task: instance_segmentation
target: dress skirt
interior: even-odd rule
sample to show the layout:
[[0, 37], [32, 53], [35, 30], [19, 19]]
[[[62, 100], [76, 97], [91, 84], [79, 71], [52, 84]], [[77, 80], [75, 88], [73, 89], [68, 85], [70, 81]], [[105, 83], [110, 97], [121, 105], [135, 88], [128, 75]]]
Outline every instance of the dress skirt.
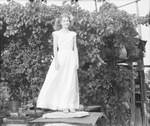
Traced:
[[59, 70], [56, 70], [55, 67], [55, 62], [54, 58], [53, 60], [46, 76], [46, 78], [38, 97], [37, 102], [37, 108], [43, 108], [55, 110], [70, 109], [79, 109], [79, 93], [78, 78], [76, 68], [76, 61], [75, 54], [73, 50], [61, 50], [59, 51], [58, 52], [58, 59], [60, 66]]

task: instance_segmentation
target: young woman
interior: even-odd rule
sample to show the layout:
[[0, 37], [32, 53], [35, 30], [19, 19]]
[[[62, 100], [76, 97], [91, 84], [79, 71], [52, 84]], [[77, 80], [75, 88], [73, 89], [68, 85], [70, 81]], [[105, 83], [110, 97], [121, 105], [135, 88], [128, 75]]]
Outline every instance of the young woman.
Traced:
[[53, 48], [54, 58], [49, 69], [44, 83], [37, 100], [37, 107], [39, 108], [43, 108], [55, 110], [61, 110], [66, 113], [69, 112], [76, 112], [77, 109], [79, 109], [79, 92], [78, 81], [77, 70], [79, 66], [78, 53], [76, 42], [76, 33], [73, 31], [69, 31], [69, 27], [71, 23], [71, 18], [70, 14], [65, 13], [60, 16], [60, 20], [59, 20], [61, 27], [62, 28], [57, 31], [52, 32], [53, 38]]

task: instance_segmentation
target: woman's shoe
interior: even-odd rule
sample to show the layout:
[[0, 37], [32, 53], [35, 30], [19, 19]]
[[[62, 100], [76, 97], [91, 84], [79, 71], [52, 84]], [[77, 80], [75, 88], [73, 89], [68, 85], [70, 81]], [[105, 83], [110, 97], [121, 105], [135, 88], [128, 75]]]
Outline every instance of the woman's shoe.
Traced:
[[67, 109], [63, 109], [64, 114], [65, 113], [68, 113], [70, 111]]
[[71, 114], [72, 113], [75, 113], [77, 111], [74, 109], [70, 109]]

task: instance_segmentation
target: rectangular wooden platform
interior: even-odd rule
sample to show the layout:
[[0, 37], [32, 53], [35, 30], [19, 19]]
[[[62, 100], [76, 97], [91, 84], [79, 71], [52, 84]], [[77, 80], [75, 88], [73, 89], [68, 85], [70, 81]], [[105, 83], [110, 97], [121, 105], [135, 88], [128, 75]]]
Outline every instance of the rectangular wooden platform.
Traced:
[[56, 119], [58, 118], [52, 119], [45, 119], [41, 117], [33, 119], [25, 119], [25, 120], [18, 118], [17, 120], [17, 117], [13, 119], [14, 118], [6, 118], [6, 121], [0, 126], [106, 126], [106, 117], [103, 113], [99, 112], [89, 112], [89, 116], [77, 118], [64, 118]]
[[80, 118], [68, 118], [62, 119], [64, 118], [58, 119], [45, 119], [41, 117], [29, 122], [29, 126], [54, 126], [55, 123], [55, 126], [63, 126], [63, 124], [66, 124], [66, 126], [106, 126], [106, 117], [103, 113], [97, 112], [91, 112], [90, 111], [89, 116], [84, 117]]

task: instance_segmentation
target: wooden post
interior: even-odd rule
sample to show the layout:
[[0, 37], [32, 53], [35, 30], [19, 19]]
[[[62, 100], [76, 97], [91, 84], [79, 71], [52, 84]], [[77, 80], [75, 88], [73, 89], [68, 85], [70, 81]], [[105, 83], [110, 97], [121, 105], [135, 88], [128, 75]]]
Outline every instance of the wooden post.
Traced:
[[[146, 115], [146, 100], [147, 96], [145, 95], [147, 95], [146, 90], [145, 78], [144, 71], [144, 64], [143, 57], [141, 58], [137, 61], [138, 63], [139, 74], [140, 82], [141, 96], [141, 108], [142, 118], [141, 116], [142, 120], [142, 126], [146, 126], [146, 121], [147, 123], [146, 118], [147, 120]], [[141, 25], [138, 25], [139, 38], [142, 39]], [[136, 3], [137, 16], [139, 16], [139, 11], [138, 2], [141, 0], [137, 0]]]
[[147, 98], [146, 100], [147, 96], [145, 95], [147, 95], [146, 91], [145, 76], [144, 71], [143, 58], [141, 58], [138, 62], [139, 75], [140, 81], [140, 88], [141, 92], [140, 90], [141, 94], [141, 108], [142, 118], [141, 116], [142, 120], [142, 126], [146, 126], [146, 121], [147, 123], [146, 118], [147, 120], [146, 115], [146, 102]]
[[135, 126], [135, 83], [133, 75], [133, 62], [128, 63], [130, 64], [132, 73], [132, 81], [131, 79], [132, 89], [131, 102], [131, 119], [130, 126]]
[[95, 1], [95, 8], [96, 12], [98, 12], [97, 7], [97, 0], [93, 0]]

